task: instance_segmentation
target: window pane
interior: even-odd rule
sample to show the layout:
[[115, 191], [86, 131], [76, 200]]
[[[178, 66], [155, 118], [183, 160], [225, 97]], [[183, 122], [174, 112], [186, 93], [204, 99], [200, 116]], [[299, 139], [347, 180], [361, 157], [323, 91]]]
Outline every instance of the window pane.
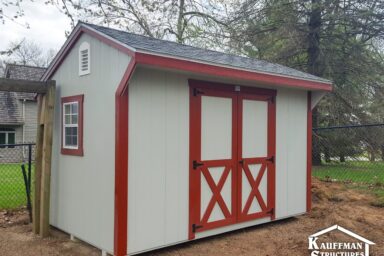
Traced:
[[70, 105], [68, 104], [66, 104], [64, 108], [64, 114], [70, 114]]
[[75, 103], [71, 104], [72, 109], [71, 113], [73, 114], [77, 114], [78, 112], [78, 103]]
[[70, 135], [66, 135], [65, 138], [65, 145], [68, 146], [72, 146], [71, 136]]
[[15, 133], [8, 133], [8, 144], [15, 144]]
[[65, 124], [70, 124], [70, 121], [71, 117], [70, 119], [71, 116], [69, 115], [65, 115]]
[[4, 133], [0, 133], [0, 144], [6, 144], [6, 134]]
[[[8, 144], [15, 144], [15, 133], [8, 133]], [[14, 148], [14, 146], [10, 146], [10, 148]]]
[[74, 124], [78, 124], [78, 116], [79, 115], [76, 114], [72, 115], [72, 122], [70, 123]]
[[[0, 133], [0, 145], [6, 144], [6, 134], [4, 133]], [[2, 146], [0, 146], [0, 148], [5, 148]]]
[[77, 132], [78, 128], [76, 127], [66, 127], [65, 130], [65, 145], [68, 146], [77, 146]]
[[72, 142], [74, 146], [77, 146], [78, 145], [77, 140], [77, 136], [72, 136]]

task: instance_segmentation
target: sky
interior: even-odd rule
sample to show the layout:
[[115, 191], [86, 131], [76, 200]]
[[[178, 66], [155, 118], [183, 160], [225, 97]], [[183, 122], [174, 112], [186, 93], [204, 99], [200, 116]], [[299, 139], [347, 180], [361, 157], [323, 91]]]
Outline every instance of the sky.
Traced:
[[[0, 51], [8, 48], [10, 42], [17, 42], [25, 38], [38, 44], [44, 49], [52, 49], [59, 50], [65, 41], [66, 40], [65, 31], [71, 31], [70, 19], [63, 14], [54, 5], [45, 5], [43, 0], [31, 1], [24, 1], [22, 6], [25, 14], [23, 17], [16, 19], [16, 21], [12, 21], [6, 18], [5, 20], [5, 24], [0, 24]], [[10, 16], [14, 13], [14, 9], [8, 9], [3, 10], [5, 15]], [[28, 23], [30, 27], [29, 29], [23, 24]]]

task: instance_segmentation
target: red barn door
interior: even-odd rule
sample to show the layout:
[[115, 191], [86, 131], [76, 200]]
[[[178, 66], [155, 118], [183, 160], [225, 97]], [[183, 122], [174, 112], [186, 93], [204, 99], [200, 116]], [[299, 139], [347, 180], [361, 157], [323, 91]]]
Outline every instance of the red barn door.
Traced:
[[[271, 90], [262, 90], [248, 89], [246, 93], [239, 92], [240, 87], [209, 84], [204, 82], [190, 81], [190, 175], [190, 219], [189, 238], [193, 239], [195, 233], [240, 222], [273, 215], [274, 201], [274, 101], [274, 95], [265, 94]], [[264, 94], [254, 94], [260, 91]]]

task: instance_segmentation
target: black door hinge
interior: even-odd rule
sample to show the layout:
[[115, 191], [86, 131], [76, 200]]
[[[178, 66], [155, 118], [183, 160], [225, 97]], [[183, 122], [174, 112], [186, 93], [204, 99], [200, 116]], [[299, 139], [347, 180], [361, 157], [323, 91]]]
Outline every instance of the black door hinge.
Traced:
[[195, 159], [193, 162], [193, 169], [197, 169], [199, 166], [203, 166], [205, 164], [196, 161]]
[[193, 91], [193, 95], [196, 96], [200, 94], [204, 94], [204, 92], [196, 88], [194, 88]]
[[266, 161], [273, 163], [275, 162], [275, 160], [274, 156], [271, 157], [266, 159]]
[[196, 233], [196, 230], [203, 227], [203, 226], [195, 224], [192, 224], [192, 232], [195, 233]]
[[273, 215], [274, 213], [274, 208], [271, 208], [268, 212], [267, 210], [267, 214]]

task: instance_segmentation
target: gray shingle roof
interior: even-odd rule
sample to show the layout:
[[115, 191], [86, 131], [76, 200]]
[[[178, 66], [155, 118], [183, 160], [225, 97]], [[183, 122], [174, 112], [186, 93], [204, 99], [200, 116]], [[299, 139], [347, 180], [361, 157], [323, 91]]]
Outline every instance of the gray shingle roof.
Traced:
[[[21, 106], [18, 101], [23, 99], [30, 100], [34, 100], [35, 93], [28, 93], [12, 92], [0, 91], [0, 125], [20, 124], [23, 123], [22, 112]], [[46, 70], [45, 68], [36, 67], [20, 65], [12, 64], [7, 64], [5, 72], [5, 77], [11, 79], [33, 80], [38, 81]]]
[[[34, 81], [39, 81], [46, 70], [46, 68], [25, 65], [11, 64], [7, 64], [5, 72], [5, 77], [11, 79], [29, 80]], [[27, 93], [19, 92], [14, 95], [17, 99], [35, 100], [34, 99], [35, 94], [33, 93]]]
[[39, 67], [33, 66], [23, 65], [11, 64], [7, 64], [5, 75], [6, 75], [6, 78], [15, 79], [38, 81], [39, 81], [46, 69], [46, 68]]
[[205, 62], [218, 65], [222, 65], [259, 72], [276, 74], [276, 75], [293, 77], [306, 80], [312, 80], [321, 82], [330, 83], [330, 81], [313, 75], [278, 64], [274, 64], [266, 61], [219, 52], [185, 45], [169, 41], [157, 39], [130, 33], [110, 28], [99, 26], [93, 24], [83, 23], [86, 25], [120, 42], [137, 50], [168, 55], [170, 56]]

